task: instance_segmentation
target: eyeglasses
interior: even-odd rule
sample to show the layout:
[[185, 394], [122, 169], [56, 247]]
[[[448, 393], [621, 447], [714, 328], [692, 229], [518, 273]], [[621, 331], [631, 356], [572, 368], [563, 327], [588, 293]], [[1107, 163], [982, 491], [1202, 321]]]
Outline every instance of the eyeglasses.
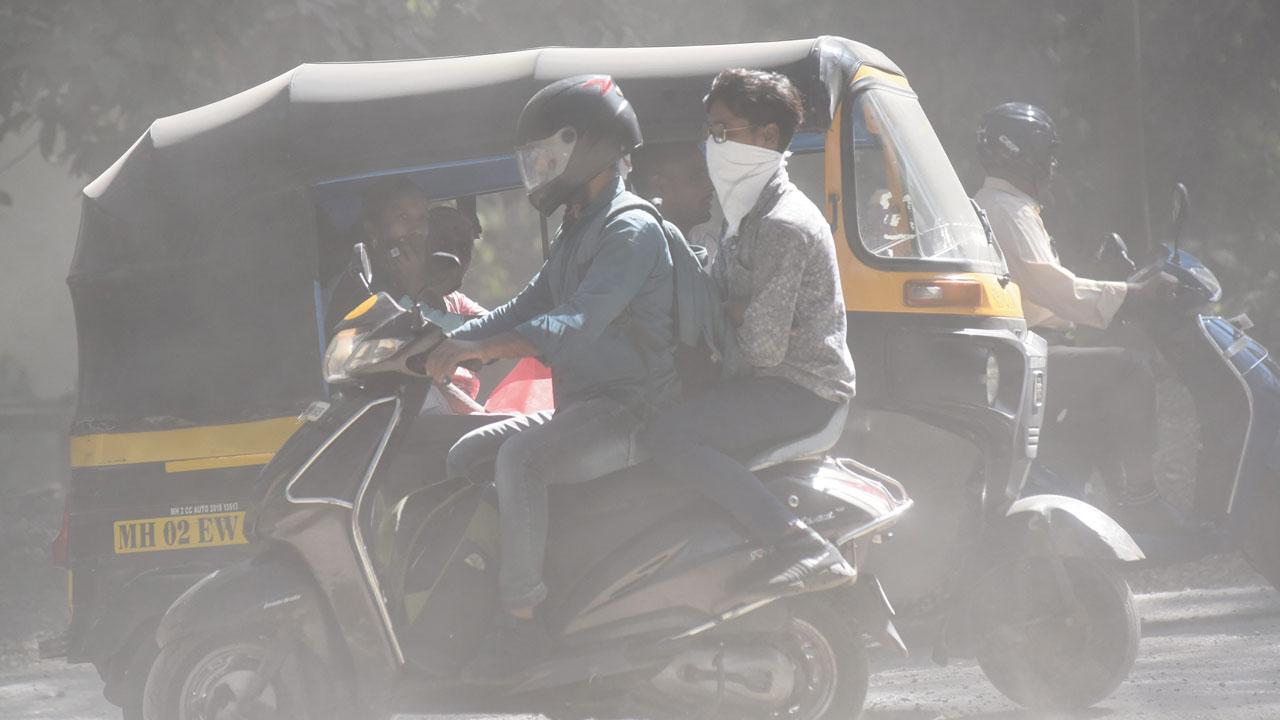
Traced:
[[749, 123], [736, 127], [726, 127], [723, 123], [717, 122], [703, 124], [705, 131], [715, 143], [722, 144], [726, 142], [728, 133], [747, 129], [755, 126]]

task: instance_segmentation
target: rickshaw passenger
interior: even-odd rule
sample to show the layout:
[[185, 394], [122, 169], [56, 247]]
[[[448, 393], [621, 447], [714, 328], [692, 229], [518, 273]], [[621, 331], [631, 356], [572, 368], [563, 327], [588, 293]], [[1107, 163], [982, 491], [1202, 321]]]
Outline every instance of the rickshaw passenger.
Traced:
[[659, 207], [664, 218], [676, 226], [691, 244], [701, 244], [694, 240], [697, 229], [711, 218], [711, 204], [715, 192], [707, 172], [705, 158], [697, 145], [693, 143], [672, 142], [642, 147], [633, 154], [633, 169], [630, 179], [636, 193]]
[[548, 484], [588, 482], [641, 461], [631, 439], [645, 416], [679, 391], [674, 361], [673, 266], [663, 229], [648, 211], [632, 209], [615, 215], [613, 210], [638, 199], [623, 188], [624, 158], [643, 142], [634, 110], [609, 76], [580, 76], [555, 82], [535, 94], [518, 118], [517, 155], [530, 202], [545, 215], [565, 205], [565, 221], [547, 261], [536, 276], [512, 301], [463, 326], [428, 356], [427, 370], [435, 379], [447, 378], [461, 361], [540, 356], [552, 369], [556, 410], [508, 419], [469, 433], [454, 446], [448, 458], [449, 477], [470, 477], [478, 466], [495, 458], [502, 550], [499, 579], [503, 613], [493, 639], [468, 670], [474, 677], [505, 677], [548, 652], [550, 639], [534, 618], [534, 610], [548, 595], [541, 575], [548, 523]]
[[1076, 324], [1100, 328], [1108, 327], [1119, 313], [1170, 301], [1177, 281], [1161, 272], [1140, 283], [1102, 281], [1079, 277], [1061, 264], [1053, 238], [1048, 234], [1041, 215], [1057, 163], [1058, 136], [1052, 118], [1039, 106], [1008, 102], [984, 114], [978, 133], [978, 154], [988, 177], [974, 199], [986, 210], [996, 239], [1007, 260], [1010, 274], [1021, 289], [1027, 325], [1050, 341], [1047, 370], [1047, 438], [1051, 443], [1056, 433], [1080, 434], [1097, 450], [1116, 518], [1128, 529], [1155, 530], [1180, 525], [1181, 519], [1162, 498], [1155, 482], [1152, 460], [1156, 445], [1156, 411], [1155, 378], [1145, 359], [1130, 349], [1115, 347], [1074, 347], [1073, 340]]
[[653, 417], [640, 441], [666, 474], [685, 479], [727, 510], [765, 551], [739, 581], [782, 593], [847, 582], [854, 573], [837, 548], [803, 522], [733, 455], [821, 429], [854, 392], [854, 367], [846, 343], [846, 321], [832, 235], [823, 214], [787, 177], [784, 152], [802, 119], [803, 107], [799, 93], [784, 75], [736, 68], [717, 75], [705, 100], [709, 136], [706, 142], [706, 163], [726, 220], [720, 251], [710, 269], [726, 301], [747, 368]]

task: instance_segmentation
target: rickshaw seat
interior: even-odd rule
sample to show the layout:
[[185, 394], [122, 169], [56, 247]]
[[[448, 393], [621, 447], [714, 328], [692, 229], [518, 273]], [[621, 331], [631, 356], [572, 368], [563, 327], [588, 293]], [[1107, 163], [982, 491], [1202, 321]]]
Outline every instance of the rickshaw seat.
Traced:
[[841, 403], [822, 428], [812, 434], [789, 440], [764, 450], [751, 458], [747, 465], [755, 472], [784, 463], [821, 456], [837, 444], [842, 434], [849, 412], [849, 403]]

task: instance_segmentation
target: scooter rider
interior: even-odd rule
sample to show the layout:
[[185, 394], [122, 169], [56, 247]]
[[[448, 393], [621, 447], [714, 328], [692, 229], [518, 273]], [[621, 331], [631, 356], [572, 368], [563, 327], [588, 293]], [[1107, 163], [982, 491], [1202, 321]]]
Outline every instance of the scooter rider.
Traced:
[[784, 153], [804, 113], [799, 93], [784, 75], [736, 68], [717, 75], [705, 100], [707, 116], [706, 162], [726, 220], [721, 246], [710, 271], [727, 303], [744, 367], [732, 369], [732, 376], [657, 414], [640, 440], [655, 462], [668, 475], [688, 481], [730, 513], [766, 553], [741, 579], [745, 584], [782, 593], [816, 589], [849, 580], [854, 572], [835, 547], [803, 522], [733, 455], [820, 429], [854, 393], [854, 368], [846, 342], [846, 322], [832, 236], [823, 214], [788, 180]]
[[554, 82], [534, 95], [521, 113], [517, 129], [517, 158], [530, 201], [545, 216], [565, 205], [565, 221], [540, 272], [513, 300], [458, 329], [428, 357], [427, 372], [438, 380], [448, 379], [459, 363], [539, 355], [552, 369], [556, 410], [508, 419], [468, 433], [449, 451], [449, 476], [472, 476], [479, 465], [495, 460], [502, 544], [499, 584], [505, 612], [493, 641], [469, 669], [475, 678], [504, 678], [549, 651], [549, 638], [534, 618], [534, 609], [547, 597], [542, 572], [548, 521], [548, 485], [590, 481], [640, 461], [632, 440], [636, 427], [656, 408], [680, 392], [674, 358], [673, 267], [664, 232], [655, 217], [642, 209], [613, 214], [611, 210], [639, 200], [622, 185], [626, 156], [643, 143], [635, 112], [611, 77], [591, 74]]
[[1099, 448], [1099, 466], [1106, 481], [1117, 519], [1131, 530], [1154, 530], [1179, 522], [1155, 486], [1152, 459], [1156, 441], [1154, 376], [1144, 358], [1128, 349], [1115, 347], [1076, 347], [1071, 344], [1076, 324], [1105, 328], [1118, 315], [1169, 301], [1178, 283], [1167, 274], [1157, 274], [1142, 283], [1110, 282], [1079, 277], [1063, 266], [1041, 216], [1057, 162], [1059, 142], [1055, 124], [1042, 108], [1023, 103], [1005, 103], [984, 114], [978, 132], [978, 153], [987, 176], [975, 199], [986, 212], [997, 240], [1006, 258], [1011, 278], [1020, 286], [1027, 325], [1049, 340], [1046, 411], [1046, 442], [1051, 443], [1055, 433], [1083, 433], [1091, 447]]

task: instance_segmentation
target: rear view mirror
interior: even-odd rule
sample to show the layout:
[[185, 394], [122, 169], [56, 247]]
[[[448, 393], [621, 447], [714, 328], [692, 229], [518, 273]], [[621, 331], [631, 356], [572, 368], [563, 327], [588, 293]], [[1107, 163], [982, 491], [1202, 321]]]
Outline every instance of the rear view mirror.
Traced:
[[359, 276], [364, 285], [366, 291], [372, 293], [373, 277], [373, 272], [370, 259], [365, 244], [363, 242], [354, 244], [353, 253], [353, 264], [359, 268]]
[[1189, 195], [1187, 187], [1179, 181], [1175, 187], [1173, 206], [1173, 262], [1176, 266], [1181, 263], [1180, 244], [1186, 218], [1189, 213]]
[[429, 292], [443, 296], [453, 293], [461, 287], [463, 274], [461, 262], [457, 256], [449, 253], [438, 252], [432, 254], [426, 259], [425, 266], [426, 288]]
[[1176, 229], [1180, 229], [1189, 212], [1189, 193], [1187, 187], [1182, 182], [1176, 184], [1174, 195], [1172, 221]]
[[1136, 265], [1129, 255], [1127, 244], [1118, 233], [1111, 233], [1101, 243], [1095, 256], [1097, 260], [1105, 262], [1122, 262], [1130, 272], [1136, 269]]

